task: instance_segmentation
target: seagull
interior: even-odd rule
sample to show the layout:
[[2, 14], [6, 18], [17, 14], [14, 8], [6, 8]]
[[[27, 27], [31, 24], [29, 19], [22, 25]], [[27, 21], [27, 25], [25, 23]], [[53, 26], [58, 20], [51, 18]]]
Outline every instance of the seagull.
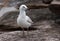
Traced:
[[[29, 28], [32, 24], [33, 22], [30, 18], [30, 17], [26, 15], [26, 10], [29, 8], [27, 6], [23, 4], [23, 6], [22, 4], [19, 8], [19, 14], [17, 20], [18, 27], [19, 25], [23, 30], [23, 38], [24, 36], [24, 28]], [[28, 31], [28, 29], [27, 30], [27, 34], [29, 34]]]

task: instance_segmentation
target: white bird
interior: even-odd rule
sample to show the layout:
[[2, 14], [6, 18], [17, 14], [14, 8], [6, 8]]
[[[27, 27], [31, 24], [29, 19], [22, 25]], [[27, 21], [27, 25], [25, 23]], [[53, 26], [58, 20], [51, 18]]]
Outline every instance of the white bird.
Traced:
[[[30, 19], [31, 18], [26, 15], [26, 10], [29, 8], [25, 5], [21, 5], [19, 8], [19, 12], [20, 11], [17, 19], [17, 23], [23, 30], [23, 37], [24, 35], [24, 29], [22, 28], [29, 28], [32, 24], [34, 22]], [[28, 29], [27, 30], [27, 35], [28, 33]]]

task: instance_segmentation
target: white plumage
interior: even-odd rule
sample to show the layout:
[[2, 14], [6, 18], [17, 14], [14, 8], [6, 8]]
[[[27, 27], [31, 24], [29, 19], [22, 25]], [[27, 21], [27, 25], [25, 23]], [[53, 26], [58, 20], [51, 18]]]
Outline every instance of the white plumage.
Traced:
[[[21, 5], [19, 9], [20, 11], [20, 12], [17, 19], [17, 23], [23, 30], [23, 37], [24, 35], [24, 29], [22, 28], [29, 28], [32, 24], [33, 23], [31, 19], [29, 19], [31, 18], [26, 15], [26, 10], [28, 9], [26, 5]], [[28, 33], [28, 32], [27, 31], [27, 33]]]

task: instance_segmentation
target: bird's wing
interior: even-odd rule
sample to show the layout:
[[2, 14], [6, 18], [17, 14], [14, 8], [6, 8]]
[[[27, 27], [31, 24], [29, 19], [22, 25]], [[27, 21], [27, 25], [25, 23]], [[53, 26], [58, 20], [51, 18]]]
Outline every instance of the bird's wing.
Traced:
[[32, 23], [34, 22], [27, 16], [26, 15], [27, 21], [27, 22]]

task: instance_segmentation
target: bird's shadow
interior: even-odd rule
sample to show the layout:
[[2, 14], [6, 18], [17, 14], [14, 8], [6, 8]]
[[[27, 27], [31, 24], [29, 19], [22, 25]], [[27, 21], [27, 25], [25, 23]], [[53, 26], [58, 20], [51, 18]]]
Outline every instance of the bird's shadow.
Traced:
[[[11, 31], [23, 31], [23, 28], [25, 32], [26, 31], [28, 30], [31, 31], [36, 30], [38, 29], [32, 26], [28, 28], [24, 28], [19, 27], [15, 28], [14, 27], [8, 28], [11, 26], [8, 26], [0, 25], [0, 31], [8, 31], [6, 32]], [[6, 28], [5, 29], [5, 27], [6, 27]]]

